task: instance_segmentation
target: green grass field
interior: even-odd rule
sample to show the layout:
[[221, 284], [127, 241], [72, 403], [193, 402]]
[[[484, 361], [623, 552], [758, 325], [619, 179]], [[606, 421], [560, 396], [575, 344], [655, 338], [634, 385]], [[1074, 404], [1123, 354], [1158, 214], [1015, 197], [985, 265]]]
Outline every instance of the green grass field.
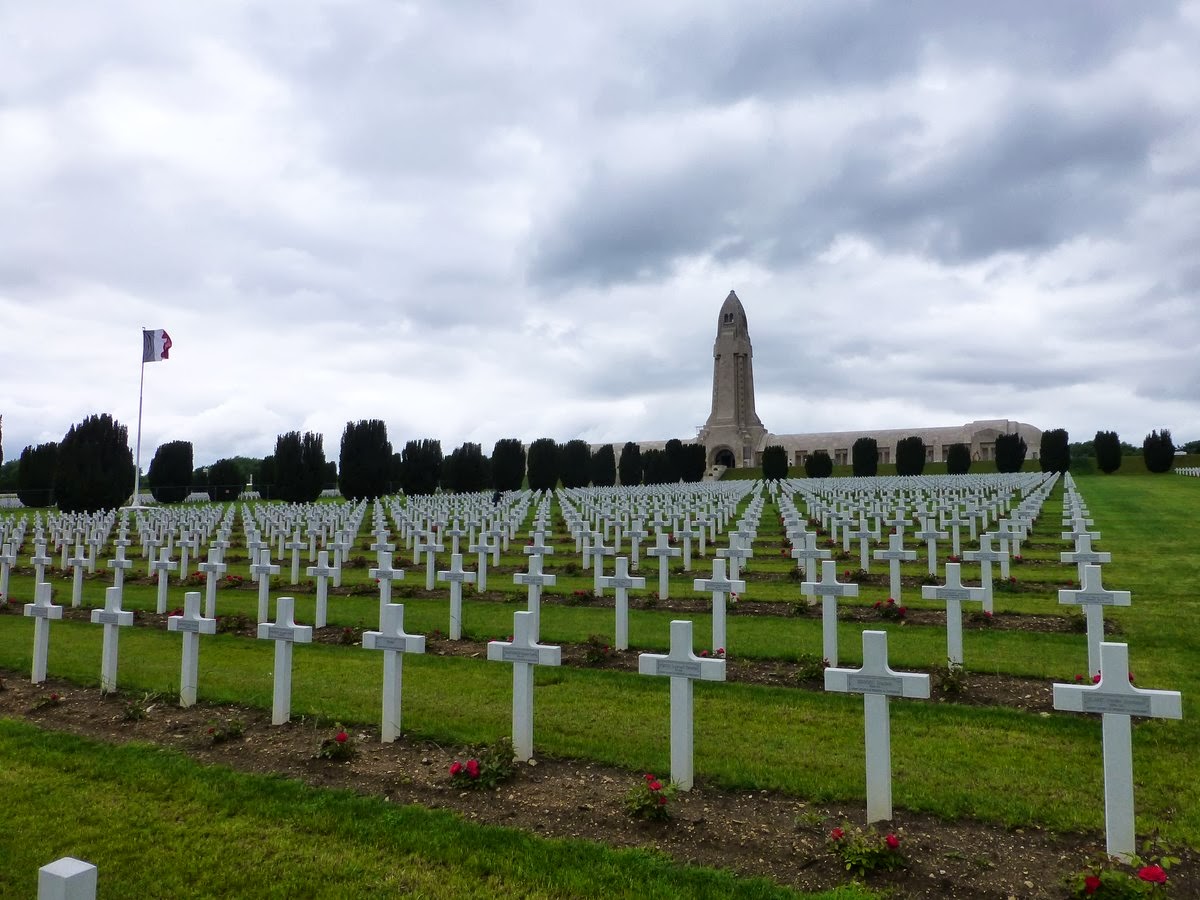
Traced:
[[[1106, 587], [1132, 591], [1133, 607], [1106, 613], [1120, 623], [1139, 686], [1183, 691], [1184, 720], [1139, 722], [1133, 730], [1139, 830], [1200, 848], [1200, 789], [1193, 750], [1200, 741], [1197, 638], [1188, 624], [1197, 612], [1200, 560], [1193, 551], [1200, 478], [1082, 476], [1076, 481], [1114, 561], [1103, 570]], [[1098, 831], [1104, 826], [1099, 718], [906, 701], [891, 704], [896, 807], [1021, 826]], [[802, 690], [735, 684], [706, 684], [697, 687], [696, 772], [724, 787], [772, 789], [816, 801], [862, 801], [862, 700]], [[538, 752], [591, 759], [645, 772], [667, 768], [667, 684], [628, 673], [566, 668], [538, 671], [536, 741]], [[405, 728], [414, 735], [452, 742], [491, 741], [508, 733], [511, 681], [508, 667], [476, 659], [410, 656], [405, 665]], [[778, 600], [780, 616], [730, 618], [729, 643], [733, 655], [782, 660], [820, 651], [820, 621], [785, 614], [800, 590], [785, 577], [792, 561], [777, 556], [781, 536], [774, 506], [764, 512], [751, 572], [780, 576], [749, 588], [748, 599]], [[293, 712], [371, 725], [378, 714], [380, 658], [358, 647], [315, 645], [296, 648]], [[980, 630], [965, 633], [966, 669], [1066, 681], [1087, 667], [1083, 634]], [[272, 649], [268, 643], [220, 634], [202, 641], [200, 693], [205, 700], [270, 705]], [[174, 692], [177, 688], [179, 638], [153, 629], [128, 629], [122, 634], [121, 688]], [[84, 684], [99, 684], [100, 628], [82, 622], [52, 625], [50, 672]], [[1057, 563], [1061, 487], [1046, 504], [1026, 559], [1044, 563], [1013, 568], [1019, 578], [1066, 583], [1075, 569]], [[893, 666], [933, 668], [946, 660], [943, 628], [888, 624]], [[543, 641], [576, 641], [612, 631], [612, 611], [583, 606], [543, 607]], [[34, 767], [19, 777], [21, 784], [47, 782], [58, 761], [42, 769], [41, 755], [24, 752], [30, 742], [67, 749], [75, 745], [8, 723], [0, 733], [0, 752]], [[0, 834], [0, 870], [6, 853], [24, 868], [56, 857], [73, 835], [26, 833], [19, 840]], [[5, 615], [0, 618], [0, 668], [28, 673], [33, 622]], [[480, 639], [507, 635], [518, 603], [473, 603], [467, 590], [464, 629]], [[1057, 585], [1029, 592], [996, 595], [999, 612], [1066, 615], [1056, 600]], [[663, 649], [671, 613], [657, 609], [633, 612], [630, 639], [641, 649]], [[399, 596], [410, 632], [446, 629], [447, 602]], [[331, 624], [373, 624], [379, 612], [376, 597], [339, 597], [331, 602]], [[448, 868], [431, 888], [418, 884], [411, 890], [433, 896], [460, 876], [479, 888], [482, 876], [454, 859], [432, 855], [430, 865]], [[108, 752], [89, 754], [97, 769], [83, 768], [71, 785], [84, 793], [111, 778]], [[370, 874], [376, 849], [365, 832], [346, 835], [348, 859]], [[537, 876], [546, 896], [570, 896], [576, 891], [552, 862]], [[222, 591], [219, 612], [253, 614], [256, 596], [248, 591]], [[840, 623], [842, 664], [859, 660], [861, 624]], [[153, 587], [129, 586], [126, 608], [154, 608]], [[687, 888], [663, 874], [662, 894], [702, 896], [710, 887]], [[560, 578], [559, 593], [591, 587], [583, 573]], [[14, 599], [27, 599], [32, 579], [18, 575], [11, 586]], [[313, 597], [298, 594], [297, 619], [311, 622]], [[89, 581], [84, 602], [100, 603], [104, 582]], [[710, 619], [695, 615], [697, 647], [703, 645]], [[672, 580], [672, 595], [690, 595], [690, 576]], [[887, 588], [863, 588], [860, 606], [881, 598]], [[490, 589], [502, 586], [521, 597], [507, 576], [489, 576]], [[646, 865], [612, 857], [600, 869]], [[69, 601], [70, 582], [59, 580], [57, 602]], [[288, 804], [311, 793], [290, 784]], [[362, 570], [346, 574], [348, 583], [367, 582]], [[175, 771], [191, 764], [173, 759], [161, 763]], [[434, 851], [417, 848], [407, 851], [415, 861]], [[172, 588], [172, 606], [181, 604], [182, 588]], [[407, 583], [423, 581], [422, 572], [410, 570]], [[251, 827], [233, 812], [231, 827]], [[196, 770], [200, 780], [227, 776]], [[385, 884], [364, 873], [362, 885]], [[504, 561], [519, 564], [519, 546]], [[915, 609], [935, 604], [905, 598]], [[495, 878], [517, 877], [498, 867]], [[613, 893], [625, 892], [616, 873]], [[651, 585], [656, 570], [642, 565]], [[923, 560], [905, 570], [922, 572]]]

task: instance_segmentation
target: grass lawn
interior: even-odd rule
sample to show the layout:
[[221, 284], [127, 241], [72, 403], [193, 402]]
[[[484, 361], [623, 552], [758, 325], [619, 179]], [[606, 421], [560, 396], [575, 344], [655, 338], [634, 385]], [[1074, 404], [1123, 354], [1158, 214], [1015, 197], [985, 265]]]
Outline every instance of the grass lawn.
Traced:
[[[1139, 686], [1183, 691], [1184, 720], [1139, 722], [1133, 730], [1138, 830], [1200, 848], [1200, 779], [1196, 778], [1195, 747], [1200, 744], [1196, 629], [1186, 627], [1200, 603], [1200, 557], [1194, 551], [1200, 478], [1086, 475], [1075, 479], [1113, 562], [1104, 568], [1105, 587], [1132, 591], [1132, 608], [1105, 611], [1122, 629]], [[1101, 830], [1104, 822], [1099, 718], [897, 700], [891, 705], [895, 804], [909, 810], [1060, 830]], [[816, 801], [861, 801], [864, 792], [861, 698], [736, 683], [697, 686], [696, 772], [722, 786], [776, 790]], [[668, 768], [667, 682], [621, 672], [566, 668], [537, 672], [535, 744], [541, 753], [587, 758], [645, 772]], [[404, 728], [413, 735], [451, 742], [490, 741], [509, 733], [510, 668], [478, 659], [428, 656], [405, 660]], [[55, 769], [73, 773], [64, 782], [63, 808], [89, 808], [95, 796], [109, 796], [125, 753], [137, 754], [141, 780], [155, 782], [191, 765], [144, 749], [91, 753], [75, 768], [62, 761], [80, 755], [72, 742], [6, 723], [0, 733], [6, 796], [17, 796], [21, 816], [38, 805], [24, 786], [49, 782]], [[736, 616], [728, 622], [731, 654], [783, 661], [821, 650], [820, 621], [786, 615], [800, 589], [785, 577], [792, 561], [777, 557], [780, 534], [775, 506], [768, 504], [761, 522], [752, 573], [778, 573], [778, 579], [755, 583], [749, 599], [779, 600], [779, 616]], [[357, 647], [317, 645], [296, 648], [293, 714], [373, 724], [379, 712], [380, 657]], [[418, 847], [401, 852], [444, 873], [422, 882], [423, 864], [391, 874], [415, 881], [375, 881], [371, 825], [351, 835], [347, 858], [364, 873], [360, 884], [441, 896], [460, 877], [475, 891], [497, 878], [491, 894], [527, 885], [527, 896], [571, 896], [577, 889], [553, 861], [523, 881], [519, 860], [513, 869], [491, 862], [485, 874], [458, 858]], [[965, 634], [966, 669], [1064, 681], [1087, 668], [1083, 634], [979, 630]], [[200, 696], [213, 701], [270, 706], [272, 646], [251, 639], [222, 635], [201, 639]], [[178, 685], [179, 637], [140, 627], [122, 632], [120, 687], [174, 693]], [[945, 632], [940, 627], [841, 622], [841, 664], [857, 664], [864, 627], [885, 627], [893, 666], [932, 668], [945, 662]], [[66, 621], [52, 625], [50, 673], [86, 684], [99, 684], [100, 628]], [[1074, 567], [1057, 564], [1061, 486], [1046, 504], [1026, 566], [1013, 568], [1020, 579], [1071, 579]], [[542, 641], [577, 641], [612, 631], [612, 610], [557, 605], [542, 607]], [[473, 602], [466, 591], [465, 632], [480, 639], [508, 635], [517, 604]], [[0, 615], [0, 667], [27, 673], [31, 655], [32, 621]], [[1058, 585], [996, 597], [1000, 612], [1066, 615], [1055, 599]], [[409, 631], [447, 630], [446, 600], [399, 597]], [[632, 614], [631, 641], [642, 649], [664, 649], [671, 612], [653, 608]], [[332, 624], [374, 624], [379, 611], [376, 597], [336, 597], [329, 610]], [[592, 878], [618, 895], [629, 890], [620, 879], [650, 862], [603, 859]], [[283, 802], [339, 809], [352, 798], [310, 798], [303, 787], [271, 785]], [[219, 611], [254, 615], [255, 595], [247, 591], [222, 591]], [[664, 869], [661, 892], [704, 897], [710, 885], [690, 887]], [[245, 808], [227, 813], [229, 827], [270, 831], [271, 814], [257, 824]], [[129, 586], [126, 608], [154, 608], [153, 587]], [[14, 856], [18, 873], [55, 857], [52, 838], [34, 861]], [[152, 812], [156, 803], [144, 798], [148, 829], [158, 816], [189, 821], [187, 811]], [[591, 586], [583, 573], [560, 578], [559, 592]], [[297, 594], [297, 619], [311, 622], [312, 595]], [[690, 595], [690, 575], [673, 578], [672, 595]], [[708, 615], [694, 618], [698, 648], [709, 631]], [[863, 587], [860, 605], [882, 598], [887, 588]], [[103, 583], [87, 582], [86, 602], [101, 602]], [[489, 576], [490, 587], [514, 591], [510, 575]], [[113, 838], [140, 832], [140, 824], [113, 827]], [[16, 576], [13, 596], [29, 591], [31, 578]], [[169, 845], [177, 840], [169, 827], [150, 843]], [[517, 856], [556, 858], [551, 851], [521, 849]], [[58, 602], [69, 601], [70, 581], [58, 581]], [[322, 867], [317, 864], [303, 884], [319, 884]], [[512, 567], [521, 562], [517, 546], [504, 559]], [[195, 778], [241, 777], [196, 770]], [[924, 571], [923, 559], [906, 567], [910, 575]], [[0, 842], [6, 853], [19, 852], [6, 836]], [[181, 589], [172, 587], [172, 606], [181, 604]], [[657, 895], [652, 878], [639, 893]], [[936, 604], [905, 598], [915, 609]], [[412, 570], [408, 581], [422, 582], [423, 571]], [[642, 565], [651, 586], [657, 569]], [[366, 584], [365, 570], [347, 577]], [[397, 814], [380, 803], [379, 817]], [[964, 566], [969, 581], [978, 567]]]

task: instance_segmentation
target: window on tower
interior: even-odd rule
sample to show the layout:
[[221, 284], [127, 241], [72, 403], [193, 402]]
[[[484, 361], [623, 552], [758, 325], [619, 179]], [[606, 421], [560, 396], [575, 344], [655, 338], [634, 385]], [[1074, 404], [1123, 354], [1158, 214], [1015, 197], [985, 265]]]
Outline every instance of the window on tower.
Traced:
[[733, 324], [734, 316], [732, 312], [726, 312], [723, 317], [723, 324], [729, 325]]

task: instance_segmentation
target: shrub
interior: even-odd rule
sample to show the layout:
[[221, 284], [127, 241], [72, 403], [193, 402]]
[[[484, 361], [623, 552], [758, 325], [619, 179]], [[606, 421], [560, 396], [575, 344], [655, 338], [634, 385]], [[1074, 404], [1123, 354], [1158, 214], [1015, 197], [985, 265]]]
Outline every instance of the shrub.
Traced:
[[458, 787], [476, 790], [490, 789], [511, 778], [514, 771], [512, 742], [507, 738], [502, 738], [492, 744], [468, 748], [468, 755], [465, 762], [454, 760], [449, 769], [449, 774], [452, 784]]
[[591, 458], [591, 452], [587, 442], [580, 439], [573, 439], [558, 448], [559, 474], [564, 488], [578, 488], [587, 486], [590, 480]]
[[639, 782], [632, 787], [626, 796], [625, 806], [628, 813], [632, 818], [649, 821], [667, 821], [670, 817], [669, 802], [675, 795], [675, 785], [664, 786], [653, 774], [646, 773]]
[[356, 742], [340, 724], [335, 725], [336, 731], [334, 735], [323, 740], [320, 745], [316, 754], [318, 758], [340, 761], [352, 759], [358, 754]]
[[860, 877], [879, 870], [892, 871], [905, 865], [900, 836], [894, 831], [881, 836], [873, 827], [861, 829], [844, 822], [842, 826], [831, 830], [828, 840], [829, 847], [842, 861], [847, 871]]

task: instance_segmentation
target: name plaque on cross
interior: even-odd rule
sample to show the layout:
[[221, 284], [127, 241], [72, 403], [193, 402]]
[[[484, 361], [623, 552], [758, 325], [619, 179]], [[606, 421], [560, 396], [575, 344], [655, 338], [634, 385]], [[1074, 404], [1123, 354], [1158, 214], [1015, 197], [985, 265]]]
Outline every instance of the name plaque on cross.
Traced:
[[381, 634], [374, 639], [370, 649], [385, 651], [408, 652], [412, 649], [409, 638], [390, 636]]
[[974, 599], [970, 590], [966, 588], [955, 588], [941, 587], [938, 590], [936, 599], [948, 600], [966, 601]]
[[288, 626], [282, 626], [270, 625], [266, 630], [266, 639], [275, 640], [292, 641], [296, 636], [296, 630]]
[[652, 674], [660, 676], [679, 676], [694, 679], [700, 679], [703, 675], [700, 662], [689, 662], [666, 659], [654, 660]]
[[120, 612], [112, 612], [101, 610], [95, 610], [92, 614], [92, 621], [94, 624], [113, 625], [122, 625], [126, 624], [126, 617]]
[[200, 621], [196, 619], [189, 620], [178, 616], [178, 620], [172, 630], [185, 633], [200, 633]]
[[500, 660], [506, 662], [515, 662], [538, 665], [541, 658], [539, 650], [534, 648], [525, 648], [510, 646], [503, 646], [501, 649]]
[[1081, 700], [1081, 712], [1093, 713], [1150, 716], [1152, 711], [1151, 698], [1147, 696], [1121, 695], [1083, 694]]
[[24, 614], [29, 617], [51, 619], [62, 619], [62, 606], [42, 606], [36, 604], [26, 604]]
[[904, 696], [903, 691], [903, 682], [901, 678], [894, 676], [851, 674], [845, 679], [848, 692], [879, 694], [900, 697]]

